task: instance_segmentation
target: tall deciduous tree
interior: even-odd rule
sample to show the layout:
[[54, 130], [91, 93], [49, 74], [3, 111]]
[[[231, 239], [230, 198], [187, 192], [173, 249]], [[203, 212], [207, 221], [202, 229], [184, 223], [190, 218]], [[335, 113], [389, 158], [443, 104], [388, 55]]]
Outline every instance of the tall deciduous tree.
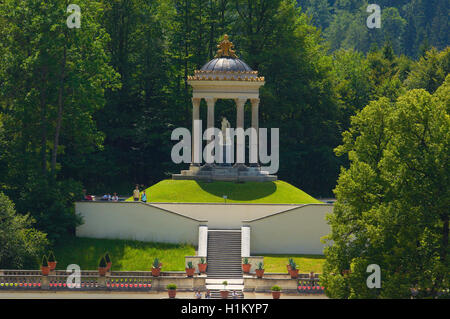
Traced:
[[[338, 154], [348, 154], [351, 162], [349, 169], [342, 169], [335, 192], [337, 199], [333, 214], [328, 217], [333, 231], [326, 238], [331, 241], [325, 251], [326, 259], [323, 278], [328, 296], [340, 298], [410, 298], [414, 288], [419, 297], [444, 295], [450, 283], [449, 244], [448, 246], [450, 191], [448, 187], [450, 174], [448, 156], [450, 149], [449, 76], [446, 81], [433, 96], [423, 89], [409, 91], [393, 103], [385, 98], [372, 102], [352, 119], [352, 127], [344, 135], [344, 144], [336, 149]], [[378, 264], [381, 268], [381, 289], [369, 289], [366, 284], [366, 269], [369, 264]]]
[[[61, 156], [66, 156], [74, 160], [98, 148], [101, 144], [102, 135], [97, 131], [92, 118], [93, 113], [104, 105], [104, 88], [116, 85], [116, 73], [108, 64], [108, 56], [104, 50], [110, 36], [98, 24], [102, 4], [98, 1], [84, 1], [78, 2], [82, 10], [82, 21], [81, 28], [69, 29], [66, 23], [68, 2], [56, 1], [43, 2], [8, 0], [0, 3], [0, 14], [3, 18], [0, 30], [2, 38], [1, 49], [4, 63], [0, 66], [3, 79], [0, 88], [4, 128], [9, 143], [3, 151], [8, 167], [6, 176], [2, 176], [9, 186], [6, 190], [17, 205], [18, 211], [22, 213], [30, 212], [34, 216], [50, 219], [52, 210], [56, 215], [59, 209], [60, 219], [68, 219], [58, 232], [49, 234], [49, 238], [53, 239], [63, 234], [67, 226], [75, 227], [73, 201], [66, 201], [66, 197], [74, 197], [73, 192], [82, 187], [68, 188], [75, 185], [71, 182], [64, 184], [64, 173], [60, 172]], [[30, 194], [45, 191], [51, 194], [58, 194], [61, 187], [64, 195], [41, 203], [42, 207], [30, 205]], [[40, 223], [38, 218], [38, 227], [49, 223]]]

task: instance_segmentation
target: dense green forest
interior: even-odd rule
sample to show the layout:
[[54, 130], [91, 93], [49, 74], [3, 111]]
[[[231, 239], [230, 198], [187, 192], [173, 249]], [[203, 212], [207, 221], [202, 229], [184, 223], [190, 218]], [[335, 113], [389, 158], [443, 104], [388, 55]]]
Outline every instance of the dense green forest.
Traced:
[[[234, 43], [239, 57], [266, 78], [266, 84], [261, 90], [260, 127], [280, 127], [280, 167], [278, 177], [315, 196], [332, 196], [341, 168], [349, 165], [348, 156], [337, 157], [333, 150], [342, 142], [342, 133], [349, 129], [352, 116], [374, 100], [384, 97], [392, 101], [409, 89], [424, 88], [432, 95], [443, 82], [450, 68], [450, 54], [448, 32], [448, 0], [377, 1], [383, 11], [381, 29], [367, 29], [367, 1], [345, 0], [328, 1], [252, 0], [76, 0], [81, 9], [81, 28], [69, 29], [66, 24], [68, 1], [5, 0], [0, 3], [0, 190], [10, 198], [20, 214], [30, 213], [36, 222], [36, 228], [47, 233], [50, 240], [54, 241], [71, 232], [79, 221], [74, 212], [73, 201], [81, 197], [83, 187], [92, 193], [118, 192], [122, 195], [129, 195], [135, 183], [151, 185], [184, 168], [171, 162], [170, 151], [174, 143], [169, 139], [173, 128], [191, 126], [191, 91], [186, 77], [214, 57], [217, 44], [226, 33]], [[217, 122], [223, 114], [234, 124], [235, 114], [233, 102], [219, 101], [216, 110]], [[246, 105], [246, 124], [250, 122], [250, 106]], [[200, 116], [206, 119], [206, 109], [203, 105]]]
[[[322, 30], [324, 37], [328, 40], [331, 49], [336, 50], [341, 48], [348, 49], [354, 49], [366, 53], [375, 47], [380, 47], [386, 42], [390, 42], [396, 54], [404, 54], [410, 57], [417, 58], [431, 47], [443, 50], [449, 43], [449, 34], [448, 15], [450, 4], [448, 0], [379, 0], [375, 1], [357, 0], [298, 0], [300, 5], [312, 19], [313, 24]], [[378, 4], [381, 8], [381, 29], [370, 29], [366, 27], [366, 20], [370, 13], [367, 13], [368, 4]]]

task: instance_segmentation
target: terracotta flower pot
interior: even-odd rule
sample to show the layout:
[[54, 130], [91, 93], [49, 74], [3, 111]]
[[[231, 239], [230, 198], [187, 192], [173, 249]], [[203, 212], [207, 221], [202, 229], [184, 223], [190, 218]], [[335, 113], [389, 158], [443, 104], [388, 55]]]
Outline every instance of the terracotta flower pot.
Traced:
[[255, 270], [257, 278], [262, 278], [264, 274], [264, 269], [257, 269]]
[[281, 292], [279, 291], [272, 291], [272, 295], [273, 299], [280, 299]]
[[169, 288], [168, 293], [169, 298], [175, 298], [176, 294], [176, 289], [170, 289]]
[[229, 294], [229, 291], [227, 290], [221, 290], [220, 292], [222, 300], [223, 299], [227, 299]]
[[98, 271], [100, 276], [105, 276], [107, 271], [107, 267], [98, 267]]
[[107, 265], [106, 269], [107, 267], [107, 271], [109, 271], [111, 269], [112, 263], [113, 262], [108, 262]]
[[152, 271], [152, 276], [155, 277], [156, 277], [160, 276], [161, 268], [152, 268], [151, 273]]
[[193, 277], [195, 270], [195, 268], [185, 268], [187, 276], [189, 277]]
[[299, 270], [297, 269], [292, 269], [291, 268], [290, 273], [291, 278], [296, 279], [294, 278], [298, 278], [298, 276]]
[[200, 273], [206, 273], [207, 268], [207, 264], [206, 263], [204, 264], [198, 264], [198, 268]]
[[50, 271], [50, 267], [48, 266], [41, 266], [41, 269], [42, 275], [47, 276], [48, 276]]
[[51, 271], [55, 270], [57, 262], [56, 261], [54, 262], [48, 262], [48, 267], [49, 265], [50, 271]]
[[244, 273], [249, 273], [251, 268], [251, 264], [242, 264], [242, 268]]
[[290, 275], [291, 268], [291, 266], [289, 263], [287, 266], [287, 270]]

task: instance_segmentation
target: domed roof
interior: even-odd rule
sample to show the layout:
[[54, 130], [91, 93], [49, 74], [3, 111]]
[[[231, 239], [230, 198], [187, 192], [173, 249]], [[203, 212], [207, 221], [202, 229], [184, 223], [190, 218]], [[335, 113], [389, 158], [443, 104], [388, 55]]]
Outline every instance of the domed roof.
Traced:
[[233, 71], [240, 72], [248, 72], [253, 71], [246, 63], [241, 60], [237, 58], [227, 57], [219, 57], [221, 58], [216, 58], [210, 61], [201, 68], [201, 71], [225, 72]]

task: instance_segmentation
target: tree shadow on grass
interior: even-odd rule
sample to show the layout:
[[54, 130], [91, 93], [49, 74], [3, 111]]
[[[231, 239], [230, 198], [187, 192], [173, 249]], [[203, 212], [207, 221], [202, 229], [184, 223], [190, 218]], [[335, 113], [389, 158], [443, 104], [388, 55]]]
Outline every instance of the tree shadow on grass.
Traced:
[[228, 200], [241, 201], [248, 201], [260, 199], [268, 196], [276, 192], [278, 186], [273, 182], [248, 182], [244, 183], [226, 182], [216, 182], [210, 183], [198, 181], [197, 182], [200, 188], [206, 192], [219, 197], [226, 195]]

